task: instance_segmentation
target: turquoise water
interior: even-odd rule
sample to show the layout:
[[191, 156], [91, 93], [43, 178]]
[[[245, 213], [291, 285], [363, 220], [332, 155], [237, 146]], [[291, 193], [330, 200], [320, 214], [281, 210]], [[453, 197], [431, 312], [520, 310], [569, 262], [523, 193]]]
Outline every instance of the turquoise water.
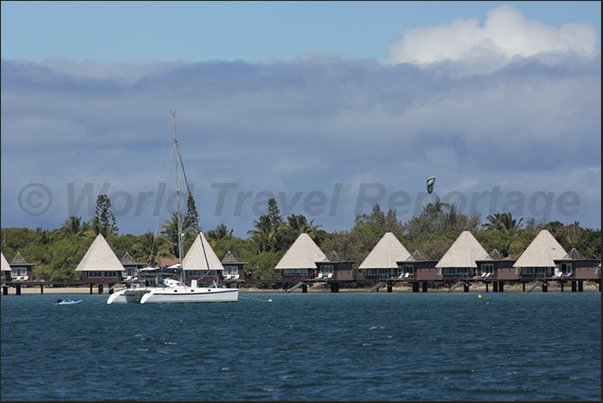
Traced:
[[[510, 291], [502, 293], [463, 293], [359, 292], [321, 293], [241, 292], [239, 302], [227, 304], [106, 305], [107, 295], [61, 294], [6, 296], [1, 297], [1, 400], [463, 400], [601, 400], [601, 295], [599, 291], [531, 293]], [[58, 298], [83, 297], [81, 304], [57, 306], [51, 303]]]

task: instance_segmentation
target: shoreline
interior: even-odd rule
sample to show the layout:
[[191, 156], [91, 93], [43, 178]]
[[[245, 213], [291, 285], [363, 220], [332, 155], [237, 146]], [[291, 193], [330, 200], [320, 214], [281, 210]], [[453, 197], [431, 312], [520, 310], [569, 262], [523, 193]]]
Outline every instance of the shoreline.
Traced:
[[[78, 294], [101, 295], [111, 295], [106, 291], [102, 294], [98, 294], [96, 287], [92, 288], [94, 293], [90, 294], [90, 287], [88, 285], [77, 287], [43, 287], [43, 294]], [[282, 290], [276, 289], [263, 289], [252, 287], [239, 289], [240, 293], [267, 292], [283, 292]], [[34, 286], [21, 287], [21, 294], [42, 294], [40, 286]], [[331, 293], [330, 287], [318, 287], [314, 286], [307, 289], [308, 293], [324, 292]], [[468, 292], [486, 292], [486, 288], [484, 284], [472, 284]], [[370, 288], [340, 288], [338, 292], [368, 292]], [[513, 284], [511, 285], [505, 285], [504, 291], [523, 291], [522, 284]], [[412, 287], [408, 286], [394, 286], [391, 292], [412, 292]], [[584, 290], [598, 290], [598, 284], [588, 284], [584, 283]], [[562, 289], [557, 285], [549, 284], [548, 291], [559, 291]], [[448, 291], [445, 287], [435, 289], [431, 288], [428, 292]], [[15, 295], [15, 288], [9, 288], [8, 295]], [[462, 286], [451, 292], [464, 292]], [[380, 293], [387, 292], [383, 286], [378, 292]], [[570, 288], [566, 286], [563, 292], [571, 292]], [[301, 289], [292, 291], [294, 293], [302, 293]], [[493, 292], [490, 286], [487, 293]], [[540, 287], [533, 291], [541, 292]], [[121, 287], [115, 290], [121, 290]]]

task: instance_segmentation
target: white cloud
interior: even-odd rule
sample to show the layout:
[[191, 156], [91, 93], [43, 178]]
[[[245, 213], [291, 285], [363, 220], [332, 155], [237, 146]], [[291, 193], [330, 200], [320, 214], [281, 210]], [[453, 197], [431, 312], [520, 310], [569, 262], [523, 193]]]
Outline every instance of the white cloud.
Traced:
[[384, 62], [396, 64], [402, 63], [425, 64], [447, 61], [455, 61], [470, 60], [503, 65], [518, 57], [524, 58], [547, 53], [570, 52], [584, 56], [594, 55], [597, 51], [597, 32], [591, 23], [566, 23], [557, 28], [535, 20], [529, 20], [519, 11], [509, 4], [503, 4], [488, 11], [486, 20], [481, 27], [477, 18], [455, 18], [449, 23], [437, 26], [419, 27], [407, 29], [402, 36], [391, 43]]

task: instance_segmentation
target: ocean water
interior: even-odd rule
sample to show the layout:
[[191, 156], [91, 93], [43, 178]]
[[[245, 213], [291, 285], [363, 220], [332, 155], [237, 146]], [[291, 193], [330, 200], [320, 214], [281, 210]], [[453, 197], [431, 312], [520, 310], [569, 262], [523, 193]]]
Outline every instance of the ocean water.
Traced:
[[[323, 293], [241, 292], [239, 302], [227, 304], [106, 305], [107, 295], [67, 294], [1, 296], [1, 400], [413, 400], [601, 400], [601, 295], [599, 291], [531, 293], [510, 291], [502, 293], [465, 293], [357, 292]], [[51, 303], [58, 298], [83, 297], [81, 304], [56, 306]]]

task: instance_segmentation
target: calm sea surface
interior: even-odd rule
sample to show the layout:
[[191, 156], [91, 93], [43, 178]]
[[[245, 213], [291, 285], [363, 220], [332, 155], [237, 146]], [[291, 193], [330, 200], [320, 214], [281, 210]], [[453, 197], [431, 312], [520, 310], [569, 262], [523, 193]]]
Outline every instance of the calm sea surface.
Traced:
[[[531, 293], [516, 292], [492, 293], [450, 293], [437, 291], [425, 293], [398, 292], [282, 293], [240, 293], [239, 302], [230, 304], [106, 305], [107, 295], [69, 294], [29, 294], [1, 296], [1, 400], [420, 400], [601, 400], [601, 295], [599, 291]], [[81, 304], [56, 306], [51, 303], [58, 298], [83, 297]]]

